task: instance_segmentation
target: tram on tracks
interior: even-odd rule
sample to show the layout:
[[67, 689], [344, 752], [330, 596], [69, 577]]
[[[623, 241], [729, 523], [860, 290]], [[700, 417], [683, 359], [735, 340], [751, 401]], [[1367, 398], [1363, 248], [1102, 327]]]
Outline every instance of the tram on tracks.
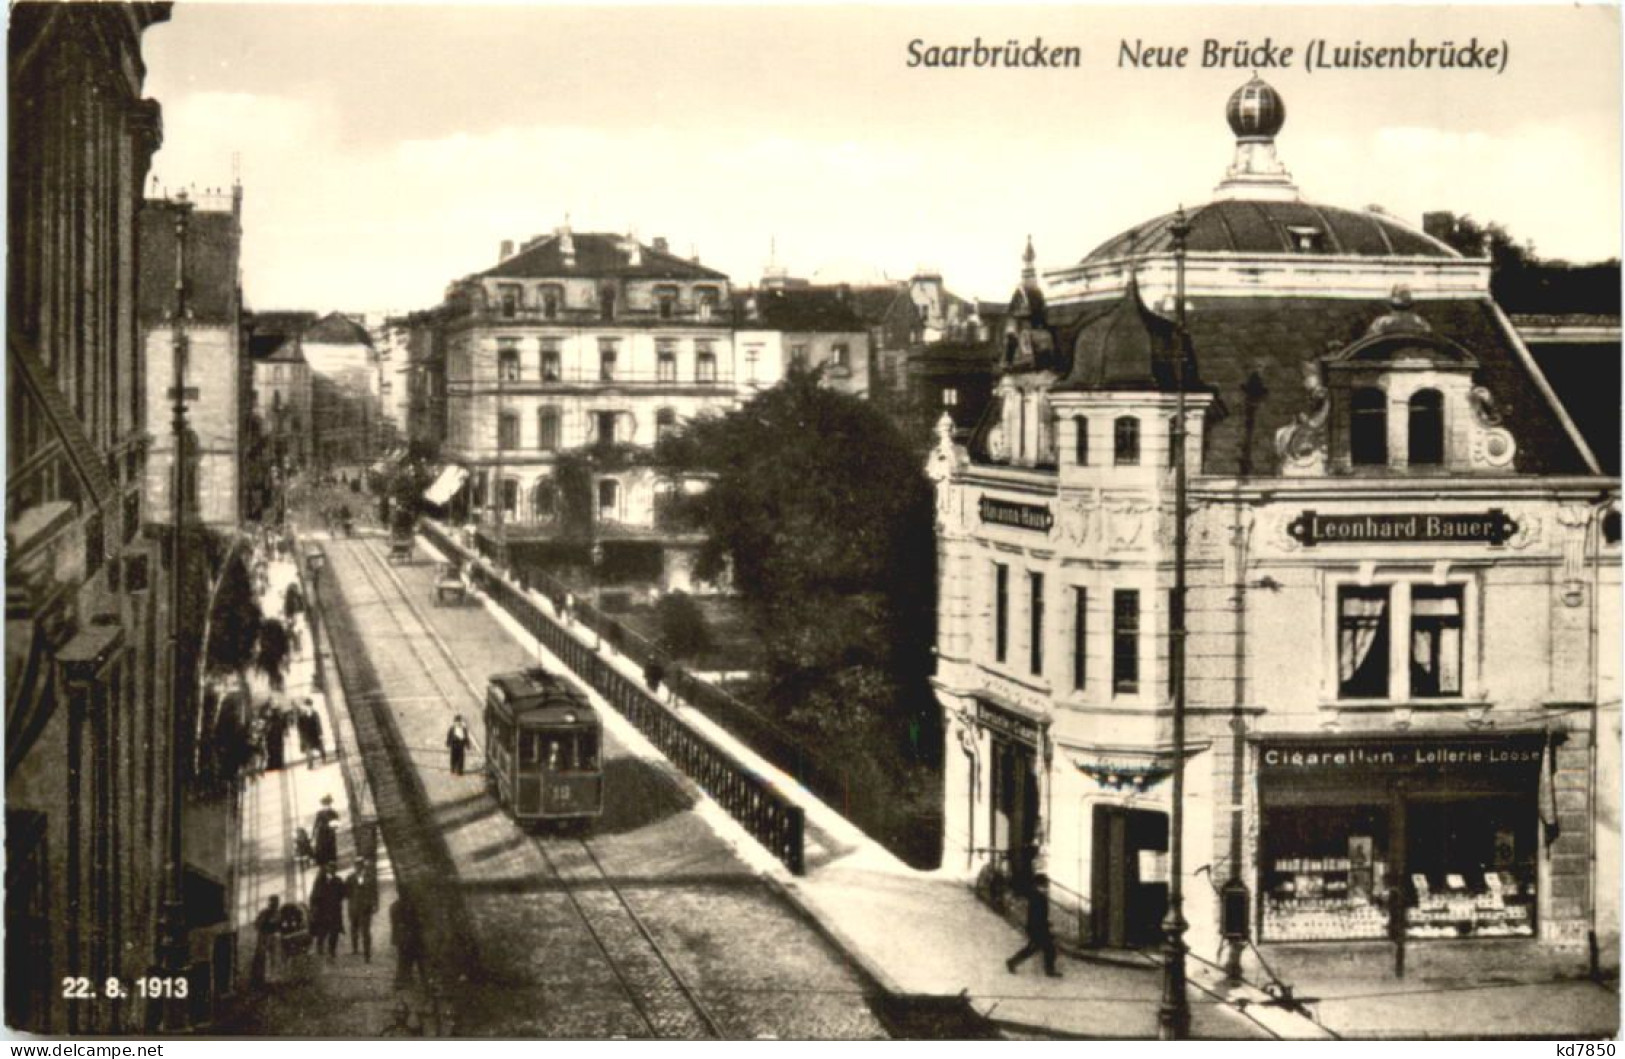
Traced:
[[539, 666], [493, 676], [489, 679], [484, 711], [486, 782], [502, 806], [521, 824], [550, 821], [589, 821], [602, 813], [604, 794], [601, 720], [587, 698], [561, 677]]

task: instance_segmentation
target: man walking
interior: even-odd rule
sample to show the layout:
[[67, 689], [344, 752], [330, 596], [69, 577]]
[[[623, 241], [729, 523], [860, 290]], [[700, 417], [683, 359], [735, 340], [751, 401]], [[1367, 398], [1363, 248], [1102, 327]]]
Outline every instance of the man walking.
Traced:
[[338, 937], [343, 933], [343, 909], [345, 898], [345, 885], [337, 875], [335, 866], [331, 861], [323, 864], [312, 888], [310, 896], [310, 929], [318, 953], [323, 953], [331, 959], [336, 958]]
[[392, 904], [390, 911], [391, 941], [396, 950], [397, 958], [396, 987], [404, 987], [409, 985], [422, 974], [424, 954], [423, 937], [415, 906], [405, 893], [401, 893]]
[[1035, 872], [1028, 900], [1026, 925], [1028, 940], [1026, 945], [1006, 961], [1008, 971], [1013, 974], [1021, 963], [1036, 953], [1043, 953], [1045, 974], [1050, 977], [1062, 977], [1056, 966], [1056, 946], [1050, 923], [1049, 912], [1048, 879], [1044, 871], [1040, 869]]
[[372, 946], [371, 923], [376, 910], [378, 899], [377, 879], [373, 869], [364, 858], [358, 857], [353, 871], [345, 881], [346, 901], [348, 905], [352, 954], [361, 953], [365, 961], [370, 963]]
[[453, 775], [462, 776], [464, 772], [466, 750], [472, 738], [462, 716], [458, 714], [448, 732], [446, 739], [446, 745], [450, 752], [450, 770]]

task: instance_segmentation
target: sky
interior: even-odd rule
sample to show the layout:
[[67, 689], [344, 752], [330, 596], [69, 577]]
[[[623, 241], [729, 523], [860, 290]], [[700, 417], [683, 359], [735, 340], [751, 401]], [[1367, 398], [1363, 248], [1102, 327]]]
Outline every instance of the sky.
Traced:
[[[1620, 12], [1609, 6], [836, 7], [249, 4], [179, 0], [169, 21], [146, 32], [147, 94], [163, 104], [164, 144], [153, 165], [156, 190], [244, 185], [244, 291], [251, 308], [404, 312], [436, 305], [449, 282], [496, 264], [500, 242], [571, 227], [656, 237], [749, 286], [772, 258], [799, 277], [856, 282], [934, 267], [958, 294], [1003, 300], [1018, 281], [1023, 242], [1031, 234], [1040, 267], [1072, 264], [1110, 236], [1178, 206], [1208, 202], [1235, 150], [1223, 107], [1253, 69], [1203, 67], [1204, 41], [1293, 52], [1285, 67], [1258, 70], [1287, 103], [1277, 151], [1307, 200], [1354, 208], [1375, 205], [1418, 226], [1424, 211], [1442, 209], [1500, 223], [1544, 257], [1586, 261], [1620, 256]], [[1504, 69], [1306, 70], [1303, 54], [1317, 38], [1328, 44], [1504, 47]], [[910, 68], [910, 48], [973, 43], [1077, 47], [1076, 68]], [[1184, 67], [1136, 68], [1123, 60], [1124, 47], [1189, 48]]]

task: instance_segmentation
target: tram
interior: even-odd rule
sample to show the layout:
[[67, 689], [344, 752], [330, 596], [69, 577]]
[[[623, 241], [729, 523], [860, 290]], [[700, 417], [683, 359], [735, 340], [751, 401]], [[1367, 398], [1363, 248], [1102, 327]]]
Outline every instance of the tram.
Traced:
[[489, 680], [484, 712], [487, 784], [503, 807], [520, 823], [547, 821], [588, 821], [602, 813], [604, 790], [601, 719], [584, 696], [561, 677], [539, 666], [494, 676]]

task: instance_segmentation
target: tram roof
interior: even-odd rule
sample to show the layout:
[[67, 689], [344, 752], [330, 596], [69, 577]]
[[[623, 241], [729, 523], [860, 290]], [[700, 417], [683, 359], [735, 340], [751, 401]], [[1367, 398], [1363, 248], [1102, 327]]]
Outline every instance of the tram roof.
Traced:
[[491, 687], [499, 691], [498, 701], [507, 707], [516, 723], [551, 725], [596, 721], [596, 715], [586, 697], [558, 675], [538, 666], [526, 669], [495, 675], [490, 678]]

